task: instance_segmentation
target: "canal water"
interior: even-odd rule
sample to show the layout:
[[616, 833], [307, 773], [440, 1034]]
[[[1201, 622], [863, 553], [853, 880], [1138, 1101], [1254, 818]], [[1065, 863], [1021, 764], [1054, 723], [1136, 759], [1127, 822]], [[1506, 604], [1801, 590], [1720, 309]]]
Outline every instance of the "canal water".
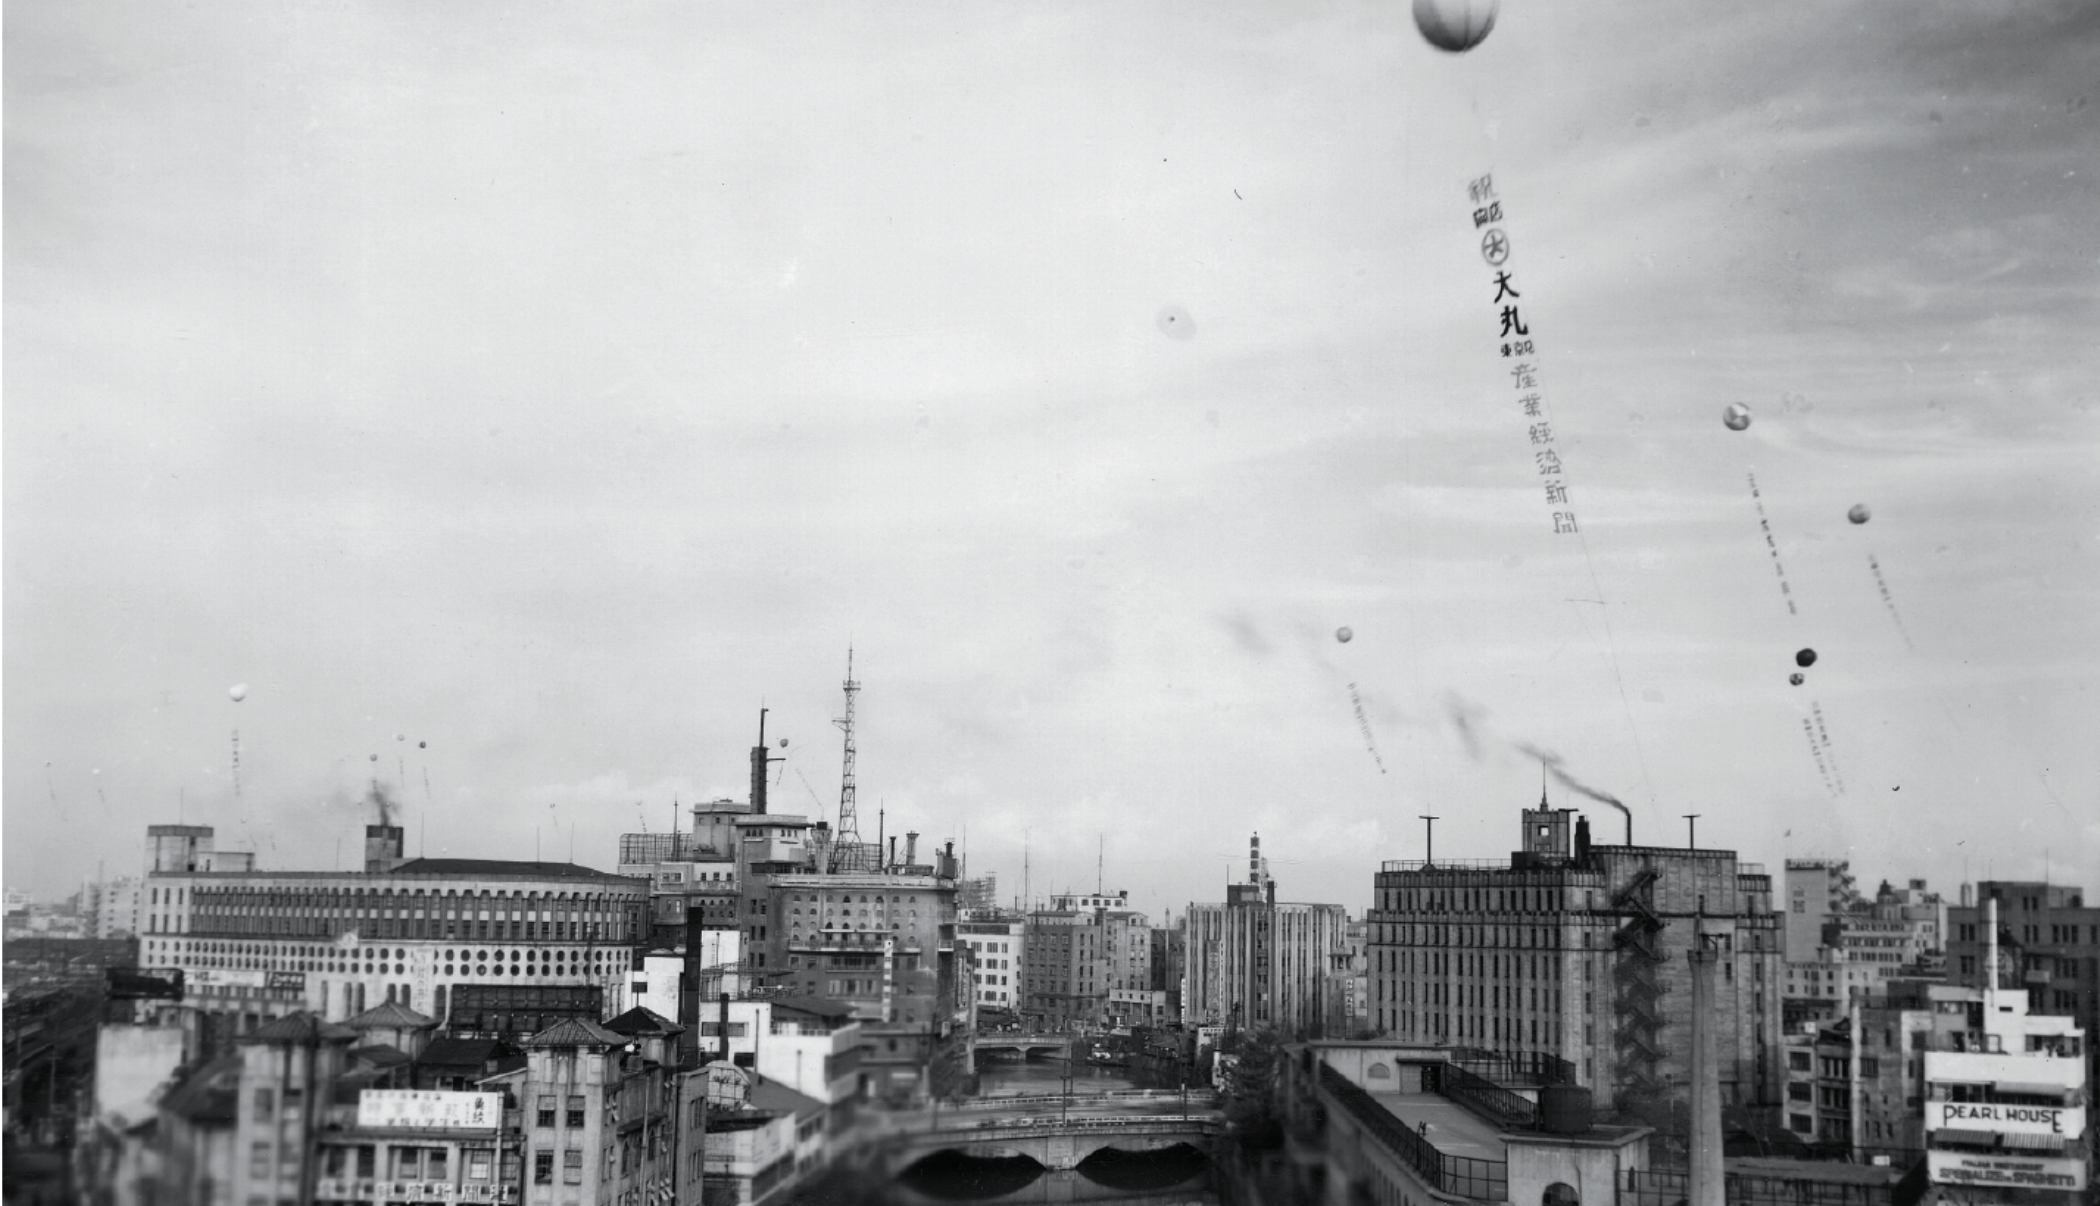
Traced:
[[[1100, 1206], [1221, 1206], [1216, 1169], [1200, 1154], [1185, 1149], [1174, 1154], [1098, 1158], [1076, 1170], [1045, 1170], [1028, 1160], [989, 1161], [940, 1156], [928, 1159], [890, 1185], [844, 1184], [834, 1179], [796, 1195], [796, 1206], [938, 1206], [979, 1203], [1027, 1206], [1038, 1203], [1088, 1203]], [[1061, 1060], [987, 1061], [980, 1063], [978, 1098], [1056, 1094], [1067, 1092], [1067, 1061]], [[1070, 1066], [1069, 1093], [1077, 1097], [1148, 1087], [1145, 1071], [1081, 1063]]]

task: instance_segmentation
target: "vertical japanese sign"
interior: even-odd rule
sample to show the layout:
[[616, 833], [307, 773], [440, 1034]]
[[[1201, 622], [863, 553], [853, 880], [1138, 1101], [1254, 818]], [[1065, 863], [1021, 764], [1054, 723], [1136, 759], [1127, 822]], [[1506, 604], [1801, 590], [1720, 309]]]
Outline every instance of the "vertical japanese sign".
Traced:
[[1471, 181], [1467, 187], [1474, 230], [1480, 232], [1479, 252], [1492, 275], [1490, 309], [1496, 315], [1500, 356], [1510, 364], [1507, 370], [1545, 498], [1556, 534], [1574, 534], [1578, 528], [1545, 402], [1537, 348], [1521, 312], [1522, 299], [1512, 265], [1512, 241], [1500, 225], [1505, 215], [1490, 173]]

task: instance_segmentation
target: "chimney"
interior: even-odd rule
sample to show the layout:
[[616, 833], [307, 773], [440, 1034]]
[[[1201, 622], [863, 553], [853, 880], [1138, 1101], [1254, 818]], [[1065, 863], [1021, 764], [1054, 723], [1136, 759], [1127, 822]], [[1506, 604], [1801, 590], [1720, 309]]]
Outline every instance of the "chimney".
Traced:
[[910, 865], [916, 864], [916, 842], [919, 835], [916, 831], [908, 831], [906, 837], [906, 845], [905, 864]]
[[894, 836], [888, 839], [888, 846], [889, 850], [888, 859], [888, 865], [894, 868], [897, 864], [896, 852], [897, 840]]
[[382, 874], [390, 871], [403, 861], [402, 854], [405, 830], [401, 827], [389, 825], [368, 825], [365, 829], [365, 852], [364, 871], [368, 874]]
[[1578, 816], [1575, 832], [1574, 847], [1575, 860], [1579, 863], [1586, 862], [1590, 853], [1591, 837], [1589, 822], [1585, 816]]

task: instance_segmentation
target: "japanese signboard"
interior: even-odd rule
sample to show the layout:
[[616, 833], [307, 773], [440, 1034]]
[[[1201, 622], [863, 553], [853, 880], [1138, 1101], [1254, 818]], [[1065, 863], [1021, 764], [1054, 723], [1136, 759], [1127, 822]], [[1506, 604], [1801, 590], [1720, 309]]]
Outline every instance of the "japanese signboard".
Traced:
[[1514, 363], [1507, 370], [1521, 415], [1539, 482], [1550, 512], [1555, 534], [1573, 534], [1578, 531], [1564, 470], [1543, 391], [1537, 345], [1521, 310], [1522, 300], [1510, 262], [1513, 243], [1499, 224], [1505, 215], [1491, 174], [1472, 180], [1467, 186], [1473, 229], [1486, 228], [1480, 237], [1479, 251], [1492, 276], [1493, 295], [1488, 307], [1499, 325], [1497, 337], [1501, 357]]
[[223, 986], [258, 988], [266, 987], [269, 973], [252, 969], [193, 969], [188, 972], [187, 982], [194, 986]]
[[2087, 1188], [2086, 1170], [2083, 1160], [2068, 1158], [2031, 1158], [1993, 1153], [1972, 1153], [1934, 1150], [1927, 1152], [1929, 1181], [1936, 1184], [1954, 1184], [2078, 1191]]
[[2071, 1139], [2079, 1137], [2085, 1129], [2085, 1110], [2083, 1106], [2061, 1107], [1975, 1102], [1931, 1101], [1927, 1103], [1925, 1124], [1928, 1131], [1949, 1128], [2006, 1133], [2053, 1135]]
[[359, 1093], [358, 1126], [369, 1128], [448, 1129], [479, 1129], [493, 1131], [500, 1126], [503, 1114], [501, 1094], [424, 1090], [390, 1090], [368, 1089]]

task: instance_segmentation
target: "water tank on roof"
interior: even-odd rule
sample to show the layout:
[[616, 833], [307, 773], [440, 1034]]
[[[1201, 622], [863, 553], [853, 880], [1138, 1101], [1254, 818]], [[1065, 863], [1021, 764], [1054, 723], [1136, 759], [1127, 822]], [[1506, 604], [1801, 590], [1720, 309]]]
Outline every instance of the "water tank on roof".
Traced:
[[1568, 1135], [1583, 1134], [1592, 1128], [1593, 1102], [1591, 1090], [1585, 1087], [1569, 1085], [1544, 1085], [1539, 1088], [1539, 1114], [1541, 1127], [1546, 1133]]

